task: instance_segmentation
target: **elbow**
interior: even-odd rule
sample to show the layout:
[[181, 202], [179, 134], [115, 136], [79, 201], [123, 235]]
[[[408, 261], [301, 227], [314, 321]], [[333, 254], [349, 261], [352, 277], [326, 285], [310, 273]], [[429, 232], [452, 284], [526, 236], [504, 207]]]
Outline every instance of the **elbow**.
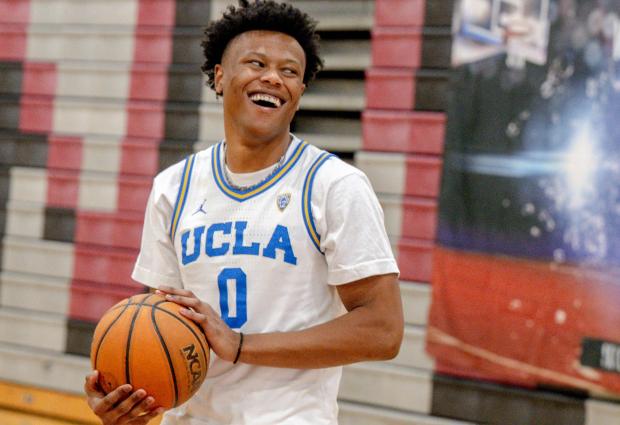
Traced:
[[386, 348], [386, 356], [385, 360], [390, 360], [394, 358], [399, 354], [403, 339], [403, 332], [404, 330], [402, 326], [398, 331], [393, 334], [389, 339], [389, 343]]
[[378, 355], [378, 360], [390, 360], [394, 358], [399, 354], [403, 339], [404, 331], [404, 323], [401, 321], [395, 321], [395, 323], [386, 324], [382, 331], [381, 346]]

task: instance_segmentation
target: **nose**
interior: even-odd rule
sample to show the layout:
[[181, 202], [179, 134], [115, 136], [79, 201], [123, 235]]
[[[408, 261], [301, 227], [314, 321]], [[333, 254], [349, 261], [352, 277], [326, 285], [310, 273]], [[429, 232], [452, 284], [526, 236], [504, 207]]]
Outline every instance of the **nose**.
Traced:
[[274, 86], [281, 86], [283, 82], [277, 70], [273, 68], [266, 68], [261, 76], [261, 82], [264, 82]]

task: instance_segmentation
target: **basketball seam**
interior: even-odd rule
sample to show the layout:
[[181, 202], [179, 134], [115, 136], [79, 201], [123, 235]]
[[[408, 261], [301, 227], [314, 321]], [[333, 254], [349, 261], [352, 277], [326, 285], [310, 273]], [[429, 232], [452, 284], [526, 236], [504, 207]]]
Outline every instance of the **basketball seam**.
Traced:
[[[157, 306], [162, 303], [167, 301], [164, 300], [157, 302], [153, 305], [152, 304], [153, 309], [164, 312], [180, 322], [192, 333], [200, 345], [202, 352], [204, 362], [206, 367], [208, 367], [206, 356], [207, 351], [205, 346], [203, 346], [202, 342], [194, 330], [190, 326], [177, 316], [171, 312]], [[206, 340], [206, 335], [205, 338]]]
[[176, 372], [165, 340], [159, 330], [159, 328], [156, 322], [155, 313], [156, 309], [152, 307], [151, 312], [151, 318], [153, 325], [155, 331], [158, 337], [166, 355], [167, 360], [169, 365], [169, 369], [171, 373], [174, 387], [174, 396], [173, 407], [177, 407], [178, 397], [178, 384], [176, 378]]
[[[99, 351], [102, 345], [105, 338], [108, 334], [111, 329], [116, 323], [123, 314], [128, 308], [132, 304], [129, 302], [127, 304], [119, 306], [124, 308], [113, 320], [110, 324], [106, 329], [100, 339], [95, 351], [94, 359], [93, 364], [93, 368], [97, 371], [97, 363]], [[127, 300], [131, 301], [131, 299]]]
[[[173, 313], [158, 306], [165, 302], [170, 302], [166, 300], [162, 300], [155, 302], [155, 304], [145, 304], [144, 302], [138, 303], [130, 303], [126, 306], [148, 306], [158, 310], [166, 313], [178, 320], [191, 331], [196, 338], [199, 342], [203, 352], [203, 357], [206, 365], [206, 356], [205, 354], [207, 351], [206, 347], [202, 343], [195, 332], [184, 320]], [[122, 307], [118, 306], [113, 309]], [[204, 336], [207, 341], [208, 343], [208, 339]], [[185, 319], [189, 321], [191, 319]]]
[[152, 296], [149, 295], [143, 299], [137, 306], [136, 310], [132, 318], [128, 334], [126, 347], [125, 358], [125, 376], [127, 384], [131, 384], [129, 362], [129, 357], [131, 344], [131, 340], [136, 320], [138, 316], [140, 310], [146, 300]]

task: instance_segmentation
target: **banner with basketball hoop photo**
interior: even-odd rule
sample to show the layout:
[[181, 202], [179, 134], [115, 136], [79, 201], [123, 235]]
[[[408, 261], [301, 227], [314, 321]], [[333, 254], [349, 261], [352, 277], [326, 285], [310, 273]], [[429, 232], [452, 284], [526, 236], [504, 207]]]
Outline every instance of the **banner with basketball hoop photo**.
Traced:
[[561, 387], [601, 395], [620, 395], [620, 119], [620, 3], [589, 0], [465, 0], [457, 1], [454, 25], [452, 102], [449, 107], [436, 248], [434, 254], [431, 307], [426, 349], [436, 360], [436, 372], [532, 387]]

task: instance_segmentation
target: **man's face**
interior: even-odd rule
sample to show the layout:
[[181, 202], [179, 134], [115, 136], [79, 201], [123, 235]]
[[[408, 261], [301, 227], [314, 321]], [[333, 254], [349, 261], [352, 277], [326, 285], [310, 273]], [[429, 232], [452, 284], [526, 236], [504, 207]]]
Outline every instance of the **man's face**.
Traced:
[[249, 31], [239, 35], [230, 41], [224, 53], [221, 64], [215, 66], [215, 83], [216, 91], [223, 94], [224, 112], [227, 131], [231, 125], [234, 132], [257, 142], [269, 141], [288, 133], [290, 124], [297, 109], [301, 96], [306, 88], [303, 80], [305, 65], [305, 54], [302, 48], [294, 38], [283, 33], [268, 31]]

